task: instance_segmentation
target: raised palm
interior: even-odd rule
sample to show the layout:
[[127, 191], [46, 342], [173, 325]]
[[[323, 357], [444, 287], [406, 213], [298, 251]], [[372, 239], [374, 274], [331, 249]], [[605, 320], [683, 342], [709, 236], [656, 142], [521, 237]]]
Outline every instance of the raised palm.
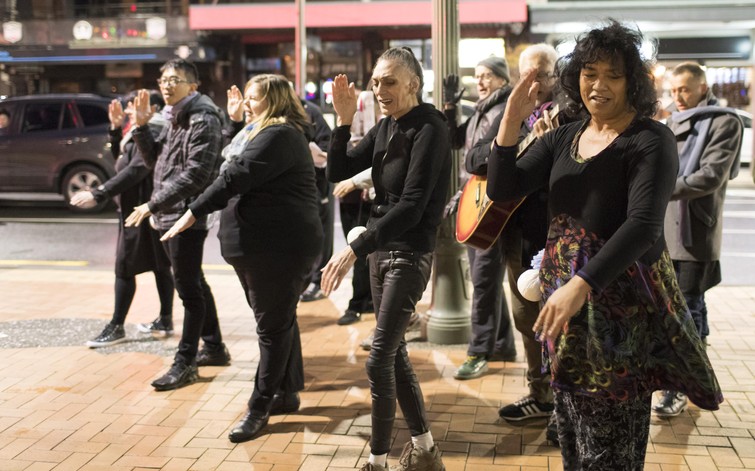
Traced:
[[347, 75], [340, 74], [335, 77], [333, 85], [333, 105], [338, 117], [340, 124], [351, 124], [357, 109], [357, 93], [354, 84], [348, 82]]
[[243, 96], [240, 90], [236, 85], [232, 85], [227, 92], [227, 111], [232, 120], [238, 122], [243, 120], [243, 102], [244, 104]]

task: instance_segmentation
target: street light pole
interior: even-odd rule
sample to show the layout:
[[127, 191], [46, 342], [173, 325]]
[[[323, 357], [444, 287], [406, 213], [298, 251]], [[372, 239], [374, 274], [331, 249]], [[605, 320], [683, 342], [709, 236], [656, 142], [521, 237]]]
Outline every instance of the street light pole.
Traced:
[[[430, 342], [442, 344], [467, 343], [471, 333], [468, 285], [468, 262], [465, 256], [464, 249], [455, 239], [455, 217], [447, 217], [442, 221], [439, 231], [434, 260], [431, 314], [427, 324], [427, 337]], [[434, 74], [433, 100], [437, 109], [443, 109], [442, 79], [450, 73], [458, 74], [458, 51], [459, 37], [458, 4], [457, 0], [433, 0], [432, 47], [432, 58]], [[459, 152], [454, 150], [451, 177], [449, 183], [449, 196], [457, 193], [459, 185]]]
[[295, 86], [297, 92], [301, 98], [305, 98], [306, 70], [306, 62], [307, 58], [305, 16], [305, 6], [306, 0], [295, 0], [295, 7], [297, 14], [297, 24], [295, 30], [295, 65], [296, 69], [295, 76]]

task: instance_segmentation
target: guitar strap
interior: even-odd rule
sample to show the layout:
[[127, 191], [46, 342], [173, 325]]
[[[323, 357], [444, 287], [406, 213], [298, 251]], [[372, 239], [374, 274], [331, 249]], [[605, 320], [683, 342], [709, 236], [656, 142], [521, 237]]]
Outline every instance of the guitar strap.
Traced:
[[549, 101], [544, 103], [533, 111], [531, 115], [527, 118], [526, 123], [526, 127], [530, 132], [534, 127], [535, 122], [543, 115], [544, 111], [549, 109], [553, 106], [553, 101]]

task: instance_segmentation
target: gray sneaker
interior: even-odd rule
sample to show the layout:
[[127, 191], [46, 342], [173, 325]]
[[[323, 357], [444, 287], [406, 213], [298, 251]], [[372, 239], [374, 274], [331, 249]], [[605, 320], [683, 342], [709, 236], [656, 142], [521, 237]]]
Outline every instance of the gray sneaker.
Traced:
[[389, 471], [389, 468], [375, 464], [374, 464], [367, 462], [360, 469], [360, 471]]
[[652, 408], [658, 417], [672, 417], [677, 416], [683, 412], [687, 405], [687, 399], [686, 395], [680, 392], [672, 391], [663, 391], [660, 401]]
[[481, 376], [488, 371], [488, 363], [484, 355], [470, 355], [462, 365], [458, 368], [454, 374], [454, 379], [464, 380], [476, 378]]
[[98, 336], [93, 339], [86, 342], [86, 347], [93, 348], [104, 347], [118, 344], [126, 341], [124, 327], [121, 325], [117, 325], [109, 323]]
[[414, 446], [411, 441], [406, 444], [402, 453], [399, 459], [399, 465], [391, 469], [394, 471], [445, 471], [445, 467], [442, 461], [440, 451], [437, 445], [428, 451]]

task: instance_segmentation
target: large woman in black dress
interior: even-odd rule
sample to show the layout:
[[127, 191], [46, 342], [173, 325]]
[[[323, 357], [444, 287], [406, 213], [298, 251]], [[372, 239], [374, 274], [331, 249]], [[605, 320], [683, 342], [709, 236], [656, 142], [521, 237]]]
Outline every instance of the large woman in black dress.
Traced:
[[[100, 334], [85, 344], [91, 348], [110, 346], [126, 341], [124, 323], [135, 294], [137, 274], [153, 271], [161, 306], [158, 317], [150, 323], [138, 325], [142, 332], [158, 332], [168, 336], [173, 333], [172, 315], [174, 292], [174, 284], [169, 261], [159, 241], [159, 233], [147, 224], [137, 227], [124, 227], [125, 216], [134, 208], [148, 201], [152, 192], [152, 170], [145, 164], [131, 136], [131, 129], [124, 130], [124, 126], [133, 123], [133, 105], [131, 101], [136, 94], [132, 93], [122, 100], [127, 104], [125, 111], [120, 99], [113, 100], [109, 106], [111, 152], [116, 159], [116, 175], [97, 188], [77, 193], [71, 200], [70, 204], [81, 207], [89, 207], [112, 197], [119, 205], [119, 228], [116, 251], [115, 274], [115, 300], [112, 318]], [[149, 100], [154, 112], [149, 122], [149, 129], [157, 137], [166, 123], [158, 111], [165, 104], [159, 92], [149, 92]]]
[[519, 125], [533, 110], [537, 92], [536, 70], [525, 71], [509, 99], [489, 163], [487, 192], [491, 199], [501, 201], [520, 197], [543, 187], [549, 187], [549, 233], [540, 270], [544, 304], [533, 329], [541, 334], [550, 358], [559, 439], [565, 470], [642, 470], [648, 438], [652, 391], [662, 389], [685, 391], [699, 407], [716, 410], [723, 397], [676, 281], [663, 236], [664, 213], [676, 180], [678, 161], [675, 138], [669, 129], [651, 118], [658, 104], [649, 65], [640, 54], [642, 34], [612, 21], [608, 26], [591, 31], [578, 40], [575, 51], [560, 61], [558, 67], [562, 89], [589, 115], [587, 119], [562, 126], [540, 138], [521, 159], [516, 160]]
[[404, 335], [411, 316], [428, 282], [437, 230], [446, 201], [451, 169], [450, 144], [445, 118], [432, 105], [421, 103], [422, 67], [409, 49], [391, 48], [378, 59], [371, 78], [372, 86], [384, 117], [352, 150], [347, 150], [352, 119], [356, 111], [357, 95], [353, 83], [349, 84], [346, 75], [336, 76], [333, 88], [333, 103], [338, 117], [328, 156], [328, 178], [333, 182], [341, 181], [371, 167], [376, 196], [365, 231], [329, 261], [323, 271], [322, 288], [327, 294], [337, 287], [358, 256], [367, 255], [370, 269], [372, 295], [377, 323], [366, 368], [372, 394], [372, 430], [370, 459], [361, 469], [365, 471], [382, 471], [386, 469], [387, 454], [390, 450], [397, 399], [410, 430], [413, 440], [404, 447], [398, 470], [444, 470], [438, 447], [433, 444], [419, 383], [408, 357]]
[[235, 138], [237, 154], [228, 156], [227, 163], [217, 179], [189, 206], [189, 211], [163, 236], [165, 240], [190, 227], [197, 218], [222, 208], [219, 233], [222, 257], [235, 269], [256, 320], [260, 354], [253, 392], [245, 416], [230, 432], [229, 439], [233, 442], [247, 441], [258, 435], [267, 424], [270, 415], [296, 411], [299, 406], [298, 392], [304, 388], [303, 361], [296, 309], [300, 294], [304, 289], [307, 275], [321, 248], [323, 235], [318, 213], [318, 200], [312, 159], [305, 134], [311, 133], [311, 126], [302, 106], [286, 79], [278, 75], [257, 75], [245, 87], [244, 106], [252, 121], [241, 131], [246, 137], [246, 144], [241, 146]]

